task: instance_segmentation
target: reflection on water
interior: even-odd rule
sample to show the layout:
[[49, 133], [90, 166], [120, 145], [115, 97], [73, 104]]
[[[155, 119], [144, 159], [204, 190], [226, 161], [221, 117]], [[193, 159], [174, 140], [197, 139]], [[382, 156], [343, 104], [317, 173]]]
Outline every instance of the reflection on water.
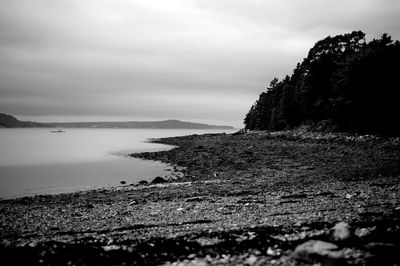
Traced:
[[39, 194], [50, 194], [110, 186], [118, 186], [122, 180], [128, 183], [133, 183], [143, 179], [148, 180], [160, 175], [164, 175], [168, 166], [158, 162], [145, 161], [120, 155], [131, 152], [152, 151], [169, 149], [170, 146], [145, 142], [147, 138], [154, 138], [195, 134], [214, 133], [219, 131], [207, 130], [171, 130], [149, 129], [66, 129], [66, 133], [51, 133], [51, 129], [0, 129], [0, 197], [5, 198]]
[[93, 188], [97, 188], [120, 185], [120, 181], [125, 181], [129, 184], [143, 179], [146, 180], [165, 174], [166, 165], [158, 162], [144, 161], [128, 158], [120, 158], [117, 157], [102, 161], [96, 161], [77, 163], [59, 163], [38, 165], [14, 166], [6, 166], [0, 167], [0, 178], [1, 182], [0, 193], [1, 197], [5, 198], [28, 195], [43, 194], [53, 194]]

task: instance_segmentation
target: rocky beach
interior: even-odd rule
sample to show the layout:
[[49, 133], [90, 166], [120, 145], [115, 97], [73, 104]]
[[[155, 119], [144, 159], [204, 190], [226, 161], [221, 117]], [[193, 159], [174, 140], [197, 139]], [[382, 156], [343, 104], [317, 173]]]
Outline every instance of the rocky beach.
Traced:
[[398, 138], [314, 133], [299, 129], [294, 131], [271, 132], [256, 131], [247, 133], [194, 135], [153, 140], [155, 142], [176, 146], [173, 150], [129, 155], [133, 157], [170, 163], [175, 168], [168, 176], [156, 178], [153, 182], [142, 181], [137, 184], [125, 184], [118, 187], [65, 194], [30, 197], [0, 201], [1, 240], [0, 253], [4, 265], [247, 265], [399, 265], [400, 260], [396, 252], [400, 249], [400, 142]]

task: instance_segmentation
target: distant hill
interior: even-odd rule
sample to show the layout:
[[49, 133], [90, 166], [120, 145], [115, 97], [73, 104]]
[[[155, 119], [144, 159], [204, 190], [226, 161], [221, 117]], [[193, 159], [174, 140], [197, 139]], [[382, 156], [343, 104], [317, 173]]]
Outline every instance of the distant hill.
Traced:
[[151, 121], [137, 121], [115, 122], [83, 122], [47, 123], [43, 123], [28, 121], [21, 121], [13, 116], [8, 114], [0, 113], [0, 127], [7, 128], [18, 128], [39, 127], [62, 128], [140, 128], [147, 129], [145, 128], [167, 129], [235, 129], [231, 126], [217, 125], [212, 125], [197, 123], [188, 122], [177, 120]]

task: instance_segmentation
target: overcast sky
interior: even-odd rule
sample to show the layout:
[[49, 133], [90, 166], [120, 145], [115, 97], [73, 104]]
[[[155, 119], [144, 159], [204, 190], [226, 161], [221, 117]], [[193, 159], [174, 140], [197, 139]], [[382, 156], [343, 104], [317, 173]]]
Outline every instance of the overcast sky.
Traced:
[[128, 120], [160, 120], [173, 118], [181, 120], [241, 126], [245, 115], [252, 104], [275, 76], [279, 78], [291, 73], [297, 62], [301, 61], [315, 42], [327, 36], [362, 30], [367, 34], [367, 39], [377, 38], [387, 31], [394, 39], [400, 39], [400, 0], [186, 0], [0, 0], [0, 112], [11, 113], [24, 120], [51, 121]]

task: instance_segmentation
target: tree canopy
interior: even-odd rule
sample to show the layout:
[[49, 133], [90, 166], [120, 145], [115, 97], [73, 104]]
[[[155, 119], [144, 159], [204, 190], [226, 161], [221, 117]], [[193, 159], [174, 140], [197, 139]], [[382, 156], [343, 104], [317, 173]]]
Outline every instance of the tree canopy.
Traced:
[[307, 123], [312, 123], [327, 127], [332, 130], [351, 131], [362, 133], [374, 133], [394, 135], [400, 135], [400, 125], [399, 121], [400, 107], [400, 41], [393, 41], [389, 35], [385, 34], [379, 39], [366, 42], [364, 33], [360, 31], [354, 31], [347, 34], [326, 38], [317, 42], [310, 50], [306, 58], [295, 67], [291, 76], [287, 76], [280, 81], [274, 77], [266, 91], [261, 93], [258, 99], [249, 110], [244, 120], [245, 128], [253, 130], [278, 130], [289, 129]]

